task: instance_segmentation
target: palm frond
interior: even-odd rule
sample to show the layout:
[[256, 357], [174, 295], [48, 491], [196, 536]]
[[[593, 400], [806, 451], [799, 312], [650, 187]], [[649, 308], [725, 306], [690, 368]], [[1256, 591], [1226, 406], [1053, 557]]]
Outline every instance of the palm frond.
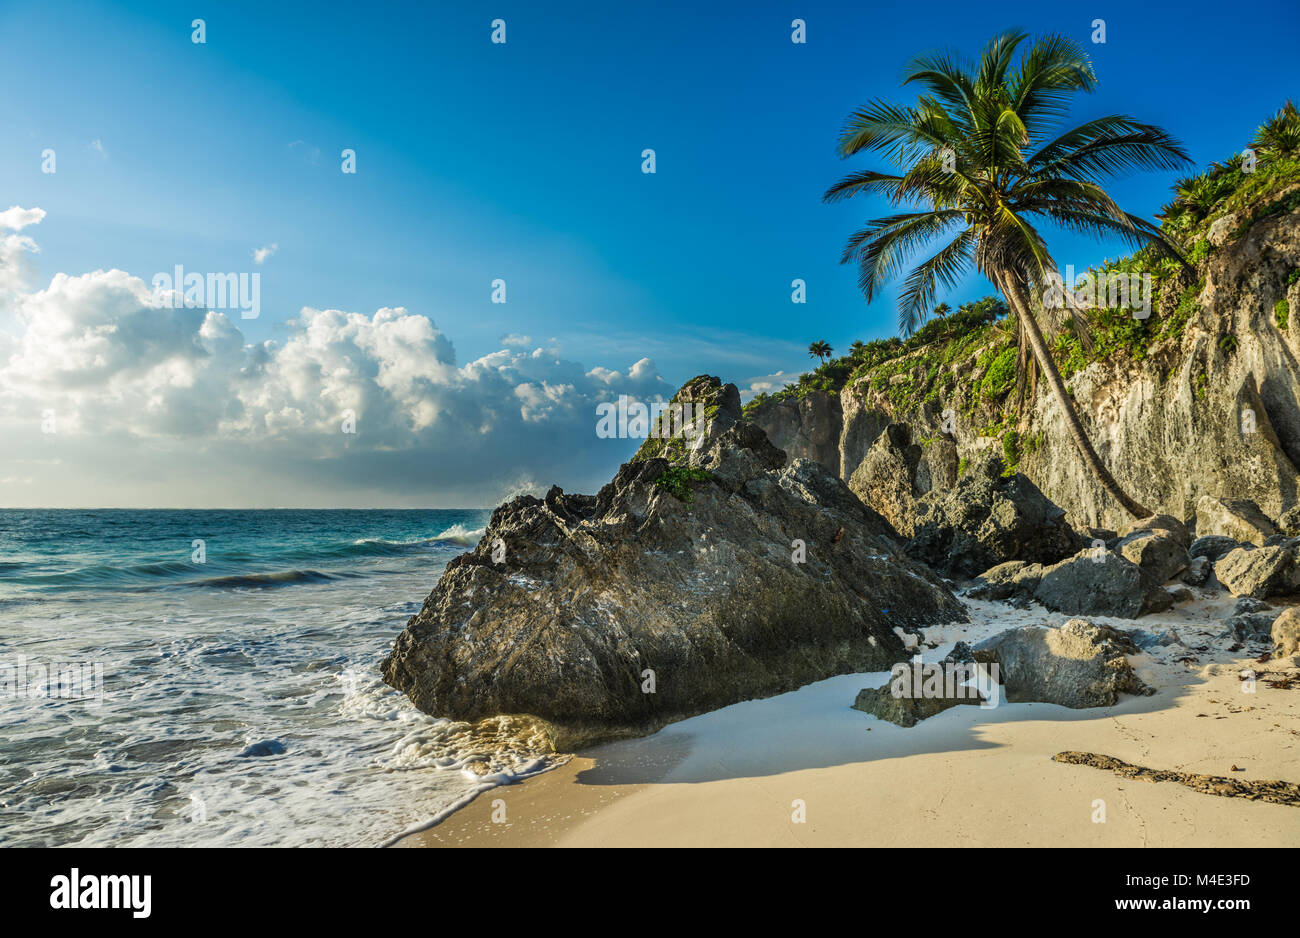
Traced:
[[953, 289], [958, 285], [965, 267], [969, 264], [976, 237], [972, 231], [965, 230], [930, 258], [917, 266], [907, 278], [899, 300], [899, 329], [904, 336], [910, 336], [923, 322], [927, 311], [933, 306], [939, 284], [948, 289]]

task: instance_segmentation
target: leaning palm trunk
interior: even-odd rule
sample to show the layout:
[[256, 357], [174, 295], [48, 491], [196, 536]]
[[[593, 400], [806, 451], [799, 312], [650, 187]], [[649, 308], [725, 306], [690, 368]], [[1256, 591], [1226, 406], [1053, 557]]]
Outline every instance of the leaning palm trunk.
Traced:
[[1047, 347], [1040, 328], [1024, 290], [1024, 282], [1021, 275], [1009, 272], [995, 274], [995, 279], [1017, 317], [1019, 325], [1027, 338], [1037, 364], [1061, 406], [1067, 426], [1086, 463], [1106, 491], [1114, 498], [1135, 518], [1143, 518], [1152, 515], [1148, 509], [1128, 495], [1120, 486], [1098, 456], [1082, 425], [1075, 407], [1067, 392], [1056, 364]]

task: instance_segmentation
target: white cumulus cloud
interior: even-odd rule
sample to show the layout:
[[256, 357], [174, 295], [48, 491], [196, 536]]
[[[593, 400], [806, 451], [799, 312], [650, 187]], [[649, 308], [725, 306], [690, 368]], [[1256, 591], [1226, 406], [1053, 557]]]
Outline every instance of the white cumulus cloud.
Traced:
[[46, 214], [44, 210], [39, 208], [25, 209], [16, 205], [0, 213], [0, 230], [20, 230], [28, 225], [39, 224], [44, 218]]
[[[595, 436], [595, 404], [626, 394], [644, 400], [664, 399], [673, 392], [647, 357], [625, 369], [586, 368], [551, 349], [506, 348], [460, 365], [452, 342], [428, 316], [396, 306], [367, 313], [304, 307], [277, 339], [252, 343], [223, 312], [160, 305], [146, 281], [117, 269], [74, 275], [57, 273], [45, 288], [32, 291], [14, 277], [13, 326], [0, 329], [0, 434], [8, 427], [19, 446], [13, 457], [32, 458], [21, 446], [75, 445], [80, 463], [70, 457], [60, 469], [96, 477], [108, 462], [172, 488], [193, 483], [207, 464], [242, 465], [290, 505], [307, 482], [318, 492], [419, 494], [431, 503], [448, 503], [447, 492], [496, 493], [524, 478], [596, 485], [630, 452]], [[59, 438], [41, 440], [33, 428], [49, 410], [58, 415]], [[32, 210], [10, 210], [0, 216], [12, 225], [35, 223]], [[15, 257], [0, 250], [0, 285], [8, 281]], [[168, 504], [196, 504], [183, 493], [166, 498]], [[28, 243], [17, 248], [20, 255], [37, 249]]]
[[25, 209], [16, 205], [0, 213], [0, 304], [4, 304], [7, 298], [25, 289], [32, 276], [34, 269], [29, 255], [40, 252], [36, 242], [29, 236], [3, 232], [16, 232], [30, 225], [39, 224], [45, 216], [45, 211], [39, 208]]

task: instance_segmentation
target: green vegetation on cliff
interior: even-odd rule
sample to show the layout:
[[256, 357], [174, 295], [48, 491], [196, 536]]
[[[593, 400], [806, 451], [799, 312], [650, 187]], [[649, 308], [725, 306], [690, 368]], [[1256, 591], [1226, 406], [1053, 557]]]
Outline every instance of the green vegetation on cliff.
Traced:
[[711, 473], [701, 468], [692, 468], [677, 466], [672, 466], [655, 480], [656, 485], [665, 489], [677, 499], [687, 504], [691, 504], [693, 500], [692, 484], [707, 482], [712, 479]]
[[800, 377], [798, 381], [772, 394], [759, 394], [746, 405], [746, 413], [769, 402], [801, 398], [814, 391], [838, 394], [849, 382], [865, 377], [886, 382], [904, 370], [900, 363], [906, 360], [910, 369], [913, 355], [923, 353], [931, 371], [938, 364], [947, 364], [960, 358], [964, 352], [980, 346], [987, 337], [989, 328], [1007, 313], [1006, 307], [993, 296], [960, 306], [956, 313], [934, 318], [906, 340], [890, 337], [866, 343], [855, 342], [849, 354], [828, 361]]

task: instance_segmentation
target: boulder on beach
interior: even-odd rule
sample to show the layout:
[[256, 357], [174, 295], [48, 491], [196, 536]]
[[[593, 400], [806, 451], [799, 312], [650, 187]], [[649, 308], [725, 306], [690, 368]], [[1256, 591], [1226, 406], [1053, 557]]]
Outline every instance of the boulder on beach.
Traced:
[[1300, 607], [1290, 607], [1277, 616], [1270, 629], [1270, 637], [1273, 643], [1273, 657], [1280, 658], [1300, 654]]
[[1300, 570], [1297, 566], [1295, 549], [1276, 545], [1260, 547], [1239, 547], [1229, 552], [1214, 564], [1214, 576], [1233, 596], [1249, 596], [1258, 599], [1295, 592], [1300, 586]]
[[878, 688], [865, 688], [859, 692], [851, 708], [862, 711], [905, 728], [913, 727], [919, 722], [958, 705], [979, 705], [983, 698], [976, 692], [965, 690], [949, 695], [945, 694], [930, 696], [918, 693], [909, 695], [895, 695], [891, 683]]
[[496, 509], [477, 548], [453, 560], [382, 666], [383, 678], [430, 715], [471, 721], [496, 714], [534, 717], [560, 750], [604, 739], [649, 733], [673, 721], [752, 698], [779, 694], [842, 673], [886, 670], [907, 656], [899, 632], [967, 618], [960, 604], [936, 574], [902, 555], [889, 523], [861, 503], [835, 475], [810, 459], [792, 461], [743, 417], [736, 387], [704, 375], [684, 385], [673, 402], [692, 405], [694, 415], [685, 437], [651, 438], [596, 496], [568, 495], [555, 488], [543, 499], [523, 495]]
[[1016, 560], [1000, 564], [980, 574], [964, 594], [974, 599], [1022, 602], [1032, 597], [1042, 577], [1044, 568], [1042, 564]]
[[941, 662], [923, 664], [916, 660], [896, 664], [891, 671], [891, 680], [880, 688], [865, 688], [859, 692], [852, 707], [906, 728], [955, 706], [981, 704], [987, 699], [982, 689], [993, 693], [989, 668], [976, 662], [973, 650], [966, 642], [959, 640]]
[[1225, 622], [1227, 630], [1225, 634], [1239, 642], [1250, 641], [1267, 641], [1270, 637], [1270, 630], [1278, 617], [1276, 612], [1269, 604], [1258, 599], [1247, 596], [1238, 600], [1234, 607], [1232, 615]]
[[1196, 503], [1196, 530], [1198, 535], [1223, 535], [1241, 542], [1262, 545], [1267, 537], [1278, 533], [1272, 522], [1253, 501], [1246, 499], [1233, 499], [1204, 495]]
[[1153, 612], [1164, 611], [1172, 606], [1173, 598], [1151, 578], [1147, 577], [1138, 566], [1119, 554], [1102, 548], [1088, 548], [1061, 562], [1044, 569], [1033, 597], [1049, 609], [1071, 615], [1097, 615], [1132, 619]]
[[1083, 546], [1083, 539], [1066, 521], [1064, 511], [1049, 500], [1029, 479], [1018, 473], [1006, 477], [1002, 460], [988, 451], [974, 460], [952, 488], [926, 494], [917, 500], [912, 537], [907, 546], [907, 554], [947, 576], [970, 578], [1001, 563], [1013, 560], [1050, 564], [1069, 556]]
[[1191, 559], [1189, 552], [1191, 539], [1185, 527], [1181, 522], [1169, 515], [1156, 515], [1127, 524], [1121, 531], [1115, 550], [1142, 570], [1148, 582], [1153, 585], [1163, 584], [1187, 568]]
[[1156, 692], [1138, 677], [1126, 656], [1140, 651], [1131, 636], [1118, 629], [1077, 618], [1068, 621], [1059, 628], [1036, 626], [1017, 628], [992, 637], [974, 646], [975, 657], [981, 663], [997, 663], [1008, 702], [1046, 702], [1077, 709], [1115, 705], [1121, 693], [1150, 696]]
[[1175, 646], [1187, 647], [1185, 643], [1173, 627], [1169, 627], [1159, 632], [1155, 632], [1142, 629], [1127, 630], [1127, 633], [1140, 650], [1145, 650]]
[[1192, 543], [1189, 549], [1189, 556], [1194, 559], [1204, 557], [1212, 563], [1217, 561], [1230, 552], [1241, 546], [1241, 542], [1234, 538], [1222, 535], [1204, 535], [1196, 538]]
[[1157, 514], [1129, 522], [1121, 528], [1117, 535], [1121, 542], [1150, 534], [1155, 534], [1175, 542], [1185, 550], [1189, 548], [1193, 540], [1186, 526], [1179, 520], [1168, 514]]

